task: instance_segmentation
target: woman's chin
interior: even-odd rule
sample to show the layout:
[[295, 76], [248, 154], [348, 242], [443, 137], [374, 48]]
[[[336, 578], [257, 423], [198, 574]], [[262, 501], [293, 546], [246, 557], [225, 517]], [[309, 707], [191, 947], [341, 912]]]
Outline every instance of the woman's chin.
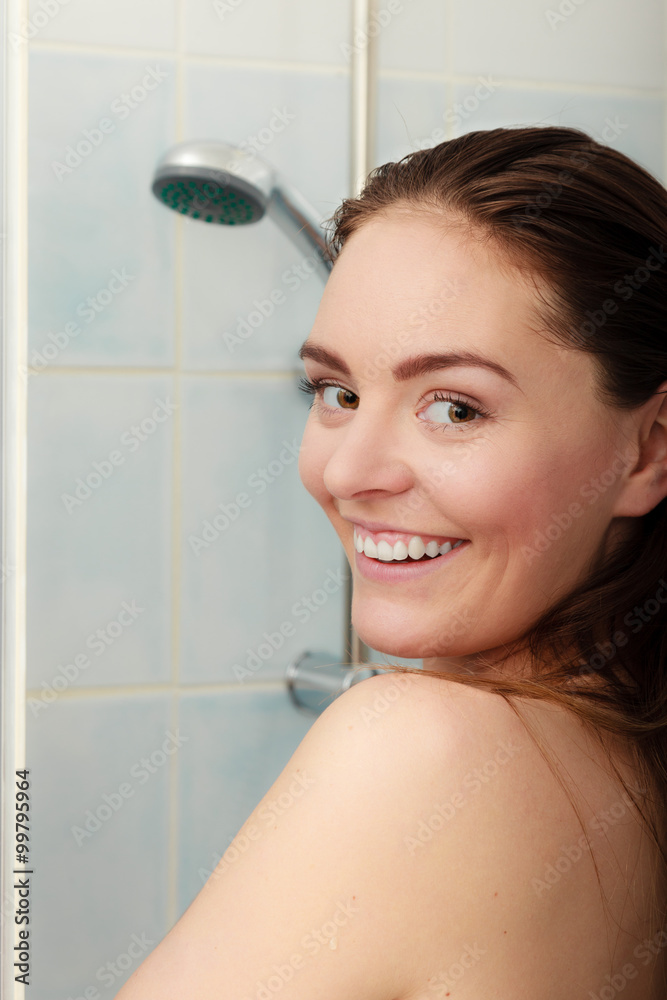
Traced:
[[391, 628], [383, 627], [378, 623], [371, 624], [363, 622], [357, 623], [353, 615], [353, 624], [356, 632], [367, 647], [389, 657], [398, 657], [406, 659], [421, 659], [425, 655], [423, 638], [421, 642], [417, 636], [410, 636], [394, 634]]

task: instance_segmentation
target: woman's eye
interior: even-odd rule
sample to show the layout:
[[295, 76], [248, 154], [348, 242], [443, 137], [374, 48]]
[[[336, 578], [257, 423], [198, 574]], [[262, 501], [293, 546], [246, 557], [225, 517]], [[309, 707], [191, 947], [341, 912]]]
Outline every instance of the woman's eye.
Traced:
[[[350, 391], [339, 386], [333, 385], [329, 385], [322, 388], [322, 400], [324, 404], [333, 408], [339, 407], [343, 409], [357, 409], [360, 398]], [[329, 397], [327, 400], [327, 393], [329, 393]]]
[[481, 412], [462, 400], [438, 395], [423, 413], [428, 414], [427, 419], [433, 423], [456, 424], [471, 423], [479, 416], [481, 416]]

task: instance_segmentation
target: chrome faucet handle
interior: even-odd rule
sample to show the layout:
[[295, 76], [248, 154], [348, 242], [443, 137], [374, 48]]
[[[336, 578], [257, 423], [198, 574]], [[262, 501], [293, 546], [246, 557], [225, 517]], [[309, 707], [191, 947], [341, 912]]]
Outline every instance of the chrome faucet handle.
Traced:
[[325, 653], [306, 651], [288, 665], [286, 673], [286, 678], [289, 696], [296, 708], [306, 714], [320, 715], [333, 700], [354, 684], [361, 680], [380, 672], [361, 663], [362, 670], [355, 669], [353, 664], [344, 664]]

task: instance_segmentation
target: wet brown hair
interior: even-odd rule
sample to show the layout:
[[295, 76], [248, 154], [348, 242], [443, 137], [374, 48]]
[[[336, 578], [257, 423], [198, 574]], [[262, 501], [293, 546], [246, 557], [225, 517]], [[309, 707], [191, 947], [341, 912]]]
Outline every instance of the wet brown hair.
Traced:
[[[667, 377], [667, 246], [667, 191], [651, 174], [616, 149], [600, 144], [580, 130], [562, 127], [523, 127], [471, 132], [372, 169], [358, 197], [345, 199], [329, 219], [328, 255], [334, 262], [351, 235], [378, 213], [401, 208], [465, 222], [470, 231], [494, 246], [503, 260], [524, 273], [541, 277], [548, 290], [540, 306], [544, 326], [555, 342], [595, 355], [599, 399], [611, 407], [629, 411], [647, 402]], [[490, 690], [504, 697], [519, 716], [514, 698], [544, 699], [565, 707], [579, 717], [606, 749], [605, 734], [629, 749], [639, 786], [630, 788], [609, 756], [609, 764], [638, 810], [667, 867], [664, 845], [667, 822], [667, 498], [649, 512], [635, 519], [631, 534], [595, 565], [582, 583], [547, 609], [524, 634], [505, 646], [507, 657], [527, 652], [530, 669], [525, 678], [457, 674], [393, 664], [375, 664], [383, 670], [422, 673]], [[653, 900], [663, 928], [667, 914], [667, 898]], [[423, 655], [446, 655], [445, 649]]]

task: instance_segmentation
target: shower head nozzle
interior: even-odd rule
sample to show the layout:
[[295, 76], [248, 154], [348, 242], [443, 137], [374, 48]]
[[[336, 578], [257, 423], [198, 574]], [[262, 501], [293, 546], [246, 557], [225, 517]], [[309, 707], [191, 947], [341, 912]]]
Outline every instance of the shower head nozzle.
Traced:
[[271, 170], [236, 147], [220, 142], [184, 142], [170, 150], [157, 166], [152, 186], [153, 193], [165, 205], [181, 214], [210, 223], [241, 225], [258, 221], [265, 213], [272, 180]]
[[221, 141], [202, 140], [181, 143], [171, 149], [158, 164], [152, 184], [152, 192], [162, 203], [180, 214], [209, 223], [240, 225], [257, 222], [267, 213], [299, 249], [314, 255], [315, 264], [325, 283], [334, 262], [329, 258], [325, 236], [312, 206], [269, 165], [258, 156]]

